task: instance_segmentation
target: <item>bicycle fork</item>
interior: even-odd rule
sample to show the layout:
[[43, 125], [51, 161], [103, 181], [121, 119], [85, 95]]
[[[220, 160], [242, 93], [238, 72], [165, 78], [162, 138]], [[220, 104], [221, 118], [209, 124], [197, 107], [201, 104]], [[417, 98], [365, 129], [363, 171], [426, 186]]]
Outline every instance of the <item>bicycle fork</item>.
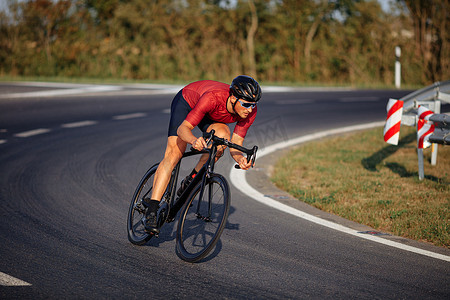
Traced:
[[202, 180], [202, 182], [199, 199], [198, 204], [197, 202], [196, 215], [197, 219], [200, 219], [206, 222], [210, 222], [212, 221], [211, 217], [212, 209], [213, 184], [208, 184], [208, 205], [207, 214], [208, 215], [204, 216], [200, 213], [200, 208], [202, 204], [204, 195], [205, 187], [207, 184], [207, 182], [210, 178], [210, 174], [212, 174], [214, 168], [215, 160], [215, 156], [217, 149], [216, 148], [212, 149], [212, 155], [210, 156], [210, 160], [207, 165], [208, 165], [208, 170], [207, 170], [205, 175]]
[[[204, 216], [200, 213], [200, 208], [203, 202], [203, 198], [205, 189], [205, 185], [204, 187], [205, 182], [202, 182], [202, 187], [201, 189], [198, 204], [197, 202], [196, 215], [197, 219], [200, 219], [206, 222], [210, 222], [212, 221], [211, 217], [212, 205], [212, 188], [213, 188], [211, 184], [208, 185], [208, 207], [207, 214], [208, 215]], [[205, 175], [204, 181], [206, 181], [206, 177]]]

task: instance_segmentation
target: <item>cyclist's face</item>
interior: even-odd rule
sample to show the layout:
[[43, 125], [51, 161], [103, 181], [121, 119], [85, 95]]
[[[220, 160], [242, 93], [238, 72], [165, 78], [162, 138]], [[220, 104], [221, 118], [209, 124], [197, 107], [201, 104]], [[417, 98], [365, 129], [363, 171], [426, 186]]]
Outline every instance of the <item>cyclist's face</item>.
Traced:
[[235, 110], [241, 118], [246, 118], [252, 111], [255, 108], [256, 104], [252, 102], [250, 102], [240, 99], [235, 98], [238, 103], [236, 103], [235, 108]]

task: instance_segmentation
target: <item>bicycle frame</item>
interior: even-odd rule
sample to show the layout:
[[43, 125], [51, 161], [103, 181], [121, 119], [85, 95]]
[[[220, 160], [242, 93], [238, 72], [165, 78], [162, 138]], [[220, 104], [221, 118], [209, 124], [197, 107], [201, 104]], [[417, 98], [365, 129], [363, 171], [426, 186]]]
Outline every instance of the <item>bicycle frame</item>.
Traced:
[[181, 161], [184, 158], [192, 156], [211, 152], [207, 150], [198, 151], [192, 150], [188, 152], [185, 152], [180, 160], [174, 169], [168, 186], [169, 190], [169, 212], [167, 218], [168, 222], [172, 222], [179, 211], [186, 201], [188, 196], [192, 190], [194, 186], [198, 183], [200, 179], [203, 179], [206, 171], [205, 165], [209, 164], [209, 159], [197, 174], [193, 180], [183, 193], [174, 202], [173, 200], [175, 197], [176, 189]]
[[[212, 142], [210, 148], [206, 148], [200, 151], [193, 149], [184, 153], [182, 157], [174, 169], [168, 185], [168, 212], [166, 220], [168, 222], [172, 222], [175, 218], [178, 212], [184, 204], [195, 186], [202, 180], [199, 199], [203, 199], [205, 187], [210, 174], [214, 172], [215, 158], [217, 151], [217, 146], [224, 145], [231, 148], [234, 148], [247, 154], [247, 160], [254, 162], [258, 147], [256, 145], [251, 149], [247, 149], [241, 146], [232, 143], [225, 139], [214, 136], [214, 129], [209, 133], [209, 138], [207, 139], [207, 143]], [[182, 159], [188, 157], [205, 153], [209, 154], [208, 160], [202, 167], [192, 181], [178, 198], [174, 201], [179, 171]], [[211, 199], [208, 199], [209, 203], [211, 207]], [[235, 167], [239, 167], [237, 164]], [[211, 198], [211, 190], [210, 192], [210, 196]], [[211, 217], [209, 216], [205, 218]]]

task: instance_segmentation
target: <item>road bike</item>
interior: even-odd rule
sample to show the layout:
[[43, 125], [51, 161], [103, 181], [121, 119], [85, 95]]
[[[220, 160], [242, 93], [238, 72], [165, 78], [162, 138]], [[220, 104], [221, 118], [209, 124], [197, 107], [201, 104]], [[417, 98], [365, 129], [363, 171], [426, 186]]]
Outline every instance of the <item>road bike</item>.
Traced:
[[[222, 145], [235, 149], [247, 154], [247, 161], [254, 165], [258, 147], [246, 148], [214, 135], [214, 130], [204, 135], [209, 147], [199, 151], [192, 149], [184, 154], [173, 170], [169, 183], [161, 200], [157, 215], [159, 228], [166, 223], [173, 222], [181, 208], [177, 227], [176, 242], [176, 253], [182, 259], [188, 262], [197, 262], [206, 257], [217, 243], [225, 227], [230, 207], [230, 192], [229, 185], [224, 176], [214, 172], [217, 148]], [[135, 245], [144, 245], [156, 234], [144, 232], [145, 208], [142, 202], [144, 198], [151, 197], [154, 176], [159, 163], [150, 168], [141, 179], [135, 191], [129, 208], [127, 224], [128, 240]], [[191, 182], [180, 195], [176, 194], [181, 159], [205, 153], [209, 154], [206, 162]]]

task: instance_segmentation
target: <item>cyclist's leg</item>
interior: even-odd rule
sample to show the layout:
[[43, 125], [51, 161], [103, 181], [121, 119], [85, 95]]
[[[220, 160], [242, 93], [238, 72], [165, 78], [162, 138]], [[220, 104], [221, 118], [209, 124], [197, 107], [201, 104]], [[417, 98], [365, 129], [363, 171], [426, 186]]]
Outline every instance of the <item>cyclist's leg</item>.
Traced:
[[151, 198], [160, 201], [168, 184], [173, 169], [181, 158], [187, 147], [187, 143], [181, 140], [177, 135], [177, 130], [188, 114], [192, 110], [184, 98], [181, 90], [174, 98], [171, 105], [171, 114], [168, 131], [168, 140], [165, 153], [164, 158], [161, 162], [155, 175], [155, 179], [153, 185], [153, 192]]
[[187, 143], [183, 141], [177, 136], [169, 136], [166, 149], [164, 158], [159, 165], [155, 175], [152, 194], [151, 199], [160, 201], [162, 197], [169, 181], [172, 171], [178, 162], [181, 158], [186, 149]]
[[191, 109], [189, 105], [183, 97], [181, 90], [175, 97], [172, 102], [171, 109], [171, 116], [169, 124], [167, 144], [164, 157], [157, 169], [154, 177], [152, 194], [150, 199], [144, 199], [143, 204], [147, 207], [145, 215], [146, 220], [145, 225], [145, 231], [157, 234], [159, 231], [157, 219], [157, 211], [159, 207], [159, 204], [170, 180], [173, 169], [181, 158], [186, 148], [187, 143], [183, 141], [178, 137], [176, 132], [178, 127], [186, 117]]
[[155, 173], [153, 184], [152, 194], [150, 199], [146, 198], [143, 201], [144, 206], [146, 207], [144, 228], [147, 233], [159, 234], [158, 218], [157, 213], [159, 206], [159, 204], [165, 191], [171, 176], [172, 171], [182, 156], [186, 148], [186, 142], [175, 136], [169, 136], [164, 158], [160, 163]]
[[[224, 138], [230, 140], [231, 136], [231, 133], [229, 128], [227, 124], [221, 123], [212, 123], [207, 127], [206, 132], [208, 132], [214, 129], [215, 131], [215, 135], [221, 138]], [[208, 158], [209, 155], [206, 153], [201, 156], [195, 168], [196, 171], [198, 172], [201, 168], [206, 162]], [[223, 155], [224, 151], [226, 148], [226, 146], [222, 145], [218, 147], [216, 157], [216, 161]]]

